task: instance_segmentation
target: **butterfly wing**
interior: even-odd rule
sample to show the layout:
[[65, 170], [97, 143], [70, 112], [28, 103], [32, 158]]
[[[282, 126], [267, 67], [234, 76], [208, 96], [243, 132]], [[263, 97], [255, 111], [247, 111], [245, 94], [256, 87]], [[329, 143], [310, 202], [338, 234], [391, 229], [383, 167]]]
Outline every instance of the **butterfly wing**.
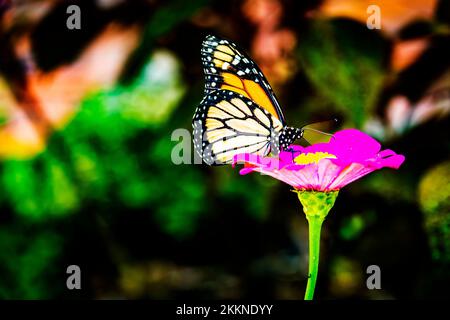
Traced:
[[241, 94], [245, 97], [254, 101], [261, 107], [268, 111], [285, 126], [285, 120], [281, 108], [270, 85], [256, 64], [235, 44], [228, 40], [209, 35], [203, 42], [201, 52], [203, 66], [206, 79], [205, 94], [206, 95], [215, 90], [220, 89], [229, 90]]
[[193, 122], [194, 136], [194, 147], [205, 163], [212, 165], [227, 164], [231, 163], [235, 155], [243, 153], [249, 153], [258, 154], [264, 156], [270, 153], [272, 145], [283, 127], [282, 123], [274, 116], [266, 110], [245, 96], [234, 91], [219, 89], [211, 92], [204, 98], [194, 114]]

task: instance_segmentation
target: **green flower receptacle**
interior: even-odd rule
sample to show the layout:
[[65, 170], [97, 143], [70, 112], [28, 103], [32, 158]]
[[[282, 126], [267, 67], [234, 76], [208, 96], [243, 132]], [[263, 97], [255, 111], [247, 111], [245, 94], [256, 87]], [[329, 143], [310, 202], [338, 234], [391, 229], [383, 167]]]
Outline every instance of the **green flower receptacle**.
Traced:
[[326, 192], [316, 191], [300, 190], [296, 190], [299, 199], [303, 207], [304, 212], [307, 218], [317, 217], [324, 220], [333, 206], [338, 195], [339, 191], [332, 191]]

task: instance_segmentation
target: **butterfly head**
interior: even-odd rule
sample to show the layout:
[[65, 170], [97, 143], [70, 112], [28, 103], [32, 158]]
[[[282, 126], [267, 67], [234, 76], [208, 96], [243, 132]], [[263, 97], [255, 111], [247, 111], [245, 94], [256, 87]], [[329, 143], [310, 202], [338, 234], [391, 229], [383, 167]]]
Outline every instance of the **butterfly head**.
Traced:
[[290, 145], [292, 145], [295, 140], [300, 139], [303, 137], [303, 133], [304, 133], [303, 129], [296, 128], [290, 127], [284, 127], [279, 137], [279, 145], [281, 149], [282, 150], [286, 150], [288, 149]]

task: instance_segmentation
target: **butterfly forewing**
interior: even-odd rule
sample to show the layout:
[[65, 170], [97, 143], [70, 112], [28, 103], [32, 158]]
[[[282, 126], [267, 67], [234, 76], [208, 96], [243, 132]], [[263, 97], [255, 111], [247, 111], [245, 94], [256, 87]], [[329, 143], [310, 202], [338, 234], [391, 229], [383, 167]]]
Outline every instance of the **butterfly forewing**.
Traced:
[[229, 90], [237, 93], [247, 98], [252, 100], [262, 108], [268, 111], [285, 126], [285, 120], [282, 111], [273, 91], [262, 73], [256, 64], [235, 44], [227, 40], [210, 35], [204, 40], [201, 51], [203, 67], [206, 79], [205, 90], [205, 96], [217, 89]]
[[231, 163], [235, 155], [245, 153], [249, 153], [258, 154], [263, 156], [268, 155], [277, 136], [283, 128], [282, 124], [279, 120], [266, 110], [245, 96], [233, 91], [219, 89], [211, 92], [204, 98], [198, 107], [193, 118], [194, 136], [194, 147], [196, 151], [206, 163], [210, 165], [214, 164], [218, 165]]

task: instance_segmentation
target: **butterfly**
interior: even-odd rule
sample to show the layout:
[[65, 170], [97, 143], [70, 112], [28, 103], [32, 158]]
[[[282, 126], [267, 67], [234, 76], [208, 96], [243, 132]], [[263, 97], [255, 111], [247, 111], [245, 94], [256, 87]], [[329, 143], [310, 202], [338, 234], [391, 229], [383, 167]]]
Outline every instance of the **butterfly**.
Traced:
[[265, 156], [271, 153], [276, 155], [283, 150], [287, 150], [295, 140], [303, 137], [304, 130], [287, 126], [281, 107], [270, 85], [257, 65], [246, 55], [244, 51], [231, 41], [209, 34], [202, 43], [201, 56], [206, 83], [204, 93], [204, 97], [197, 108], [193, 117], [193, 147], [207, 165], [231, 164], [235, 155], [243, 153], [250, 153]]

